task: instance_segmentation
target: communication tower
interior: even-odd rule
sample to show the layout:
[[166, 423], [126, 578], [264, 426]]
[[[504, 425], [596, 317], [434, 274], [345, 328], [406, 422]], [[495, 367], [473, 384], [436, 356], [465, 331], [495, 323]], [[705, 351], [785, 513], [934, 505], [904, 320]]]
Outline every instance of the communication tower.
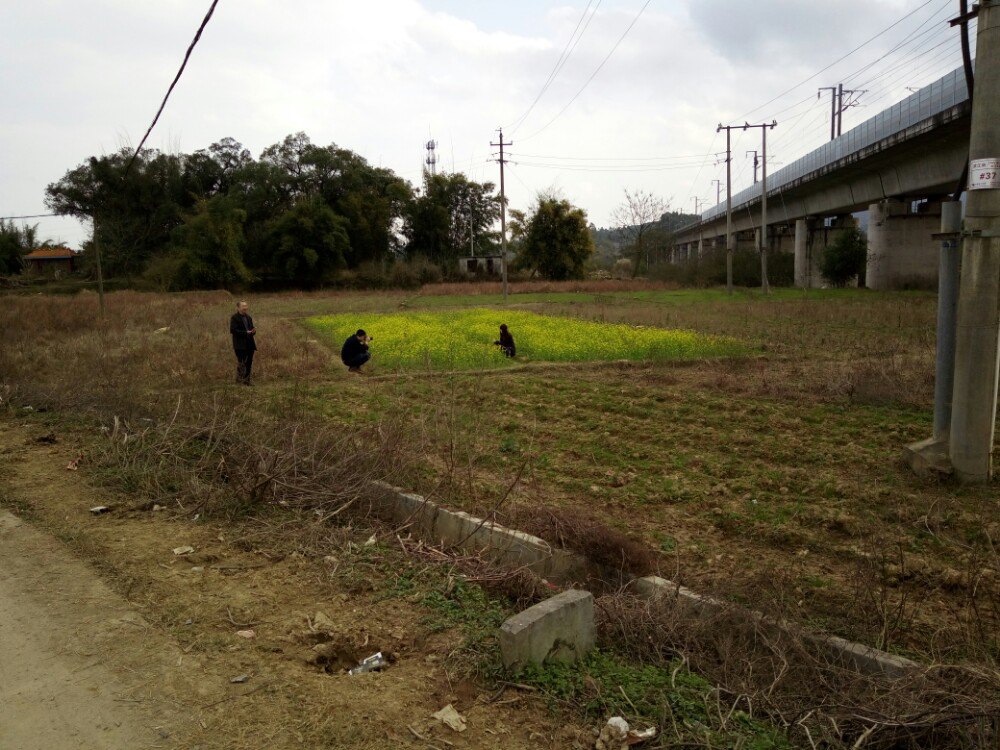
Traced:
[[436, 175], [436, 169], [437, 159], [436, 152], [437, 144], [435, 140], [431, 139], [424, 145], [427, 152], [427, 156], [425, 160], [426, 170], [432, 175]]

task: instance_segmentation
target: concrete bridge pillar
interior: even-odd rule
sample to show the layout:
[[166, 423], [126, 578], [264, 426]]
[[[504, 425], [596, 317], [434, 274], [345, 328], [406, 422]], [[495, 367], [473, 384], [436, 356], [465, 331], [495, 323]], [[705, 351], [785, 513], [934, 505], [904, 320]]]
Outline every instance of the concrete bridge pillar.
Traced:
[[770, 241], [769, 251], [775, 254], [790, 253], [794, 252], [794, 235], [790, 233], [787, 225], [777, 224], [772, 226]]
[[807, 219], [796, 220], [794, 250], [795, 254], [794, 271], [795, 286], [801, 288], [823, 288], [827, 283], [821, 272], [823, 256], [826, 249], [845, 229], [854, 228], [858, 225], [856, 221], [850, 214], [833, 218], [827, 227], [825, 218]]
[[886, 201], [870, 205], [868, 235], [869, 249], [866, 279], [866, 284], [870, 289], [885, 290], [909, 288], [933, 288], [937, 285], [939, 245], [932, 235], [940, 230], [941, 203], [920, 203], [917, 212], [912, 211], [910, 202]]
[[809, 276], [807, 272], [808, 266], [808, 225], [806, 219], [798, 219], [795, 224], [794, 259], [794, 285], [798, 288], [809, 288]]
[[734, 232], [734, 248], [736, 252], [747, 251], [756, 251], [758, 246], [757, 244], [756, 231]]
[[823, 243], [818, 242], [812, 221], [808, 219], [798, 219], [795, 224], [794, 247], [794, 283], [796, 287], [805, 289], [822, 287], [823, 282], [820, 270]]

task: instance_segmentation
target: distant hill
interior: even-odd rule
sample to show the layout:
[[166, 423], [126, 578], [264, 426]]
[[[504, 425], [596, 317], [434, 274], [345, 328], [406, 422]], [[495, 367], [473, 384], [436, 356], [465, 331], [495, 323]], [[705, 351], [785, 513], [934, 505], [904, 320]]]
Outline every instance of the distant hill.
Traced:
[[[596, 248], [596, 255], [599, 262], [609, 263], [621, 256], [621, 245], [617, 229], [612, 227], [597, 227], [592, 224], [590, 228]], [[669, 212], [663, 214], [658, 222], [652, 235], [661, 243], [672, 233], [698, 219], [698, 215], [679, 212]]]

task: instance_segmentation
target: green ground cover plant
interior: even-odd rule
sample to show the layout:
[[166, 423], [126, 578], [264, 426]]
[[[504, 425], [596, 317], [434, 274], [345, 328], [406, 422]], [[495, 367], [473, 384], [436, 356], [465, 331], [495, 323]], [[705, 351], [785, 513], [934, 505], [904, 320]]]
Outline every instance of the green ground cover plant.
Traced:
[[747, 346], [733, 339], [704, 335], [688, 331], [586, 321], [572, 318], [540, 315], [533, 312], [477, 308], [473, 309], [369, 315], [362, 319], [352, 313], [313, 318], [306, 321], [312, 330], [336, 346], [362, 325], [375, 340], [373, 349], [380, 367], [391, 369], [487, 369], [511, 364], [493, 344], [501, 323], [506, 323], [516, 338], [519, 360], [559, 362], [626, 360], [684, 360], [741, 355], [748, 352]]

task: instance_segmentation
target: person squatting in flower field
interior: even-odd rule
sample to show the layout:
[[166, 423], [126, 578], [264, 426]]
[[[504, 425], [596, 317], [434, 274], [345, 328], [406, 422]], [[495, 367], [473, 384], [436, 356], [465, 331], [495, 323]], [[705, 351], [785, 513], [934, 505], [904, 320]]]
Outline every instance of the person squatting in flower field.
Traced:
[[343, 345], [341, 353], [342, 362], [348, 367], [349, 371], [357, 373], [361, 371], [360, 367], [370, 360], [371, 356], [369, 349], [369, 344], [372, 340], [363, 329], [358, 329], [356, 333], [348, 338]]
[[494, 345], [498, 346], [507, 357], [516, 357], [516, 347], [513, 336], [510, 333], [506, 324], [500, 324], [500, 331], [499, 340], [495, 341]]

